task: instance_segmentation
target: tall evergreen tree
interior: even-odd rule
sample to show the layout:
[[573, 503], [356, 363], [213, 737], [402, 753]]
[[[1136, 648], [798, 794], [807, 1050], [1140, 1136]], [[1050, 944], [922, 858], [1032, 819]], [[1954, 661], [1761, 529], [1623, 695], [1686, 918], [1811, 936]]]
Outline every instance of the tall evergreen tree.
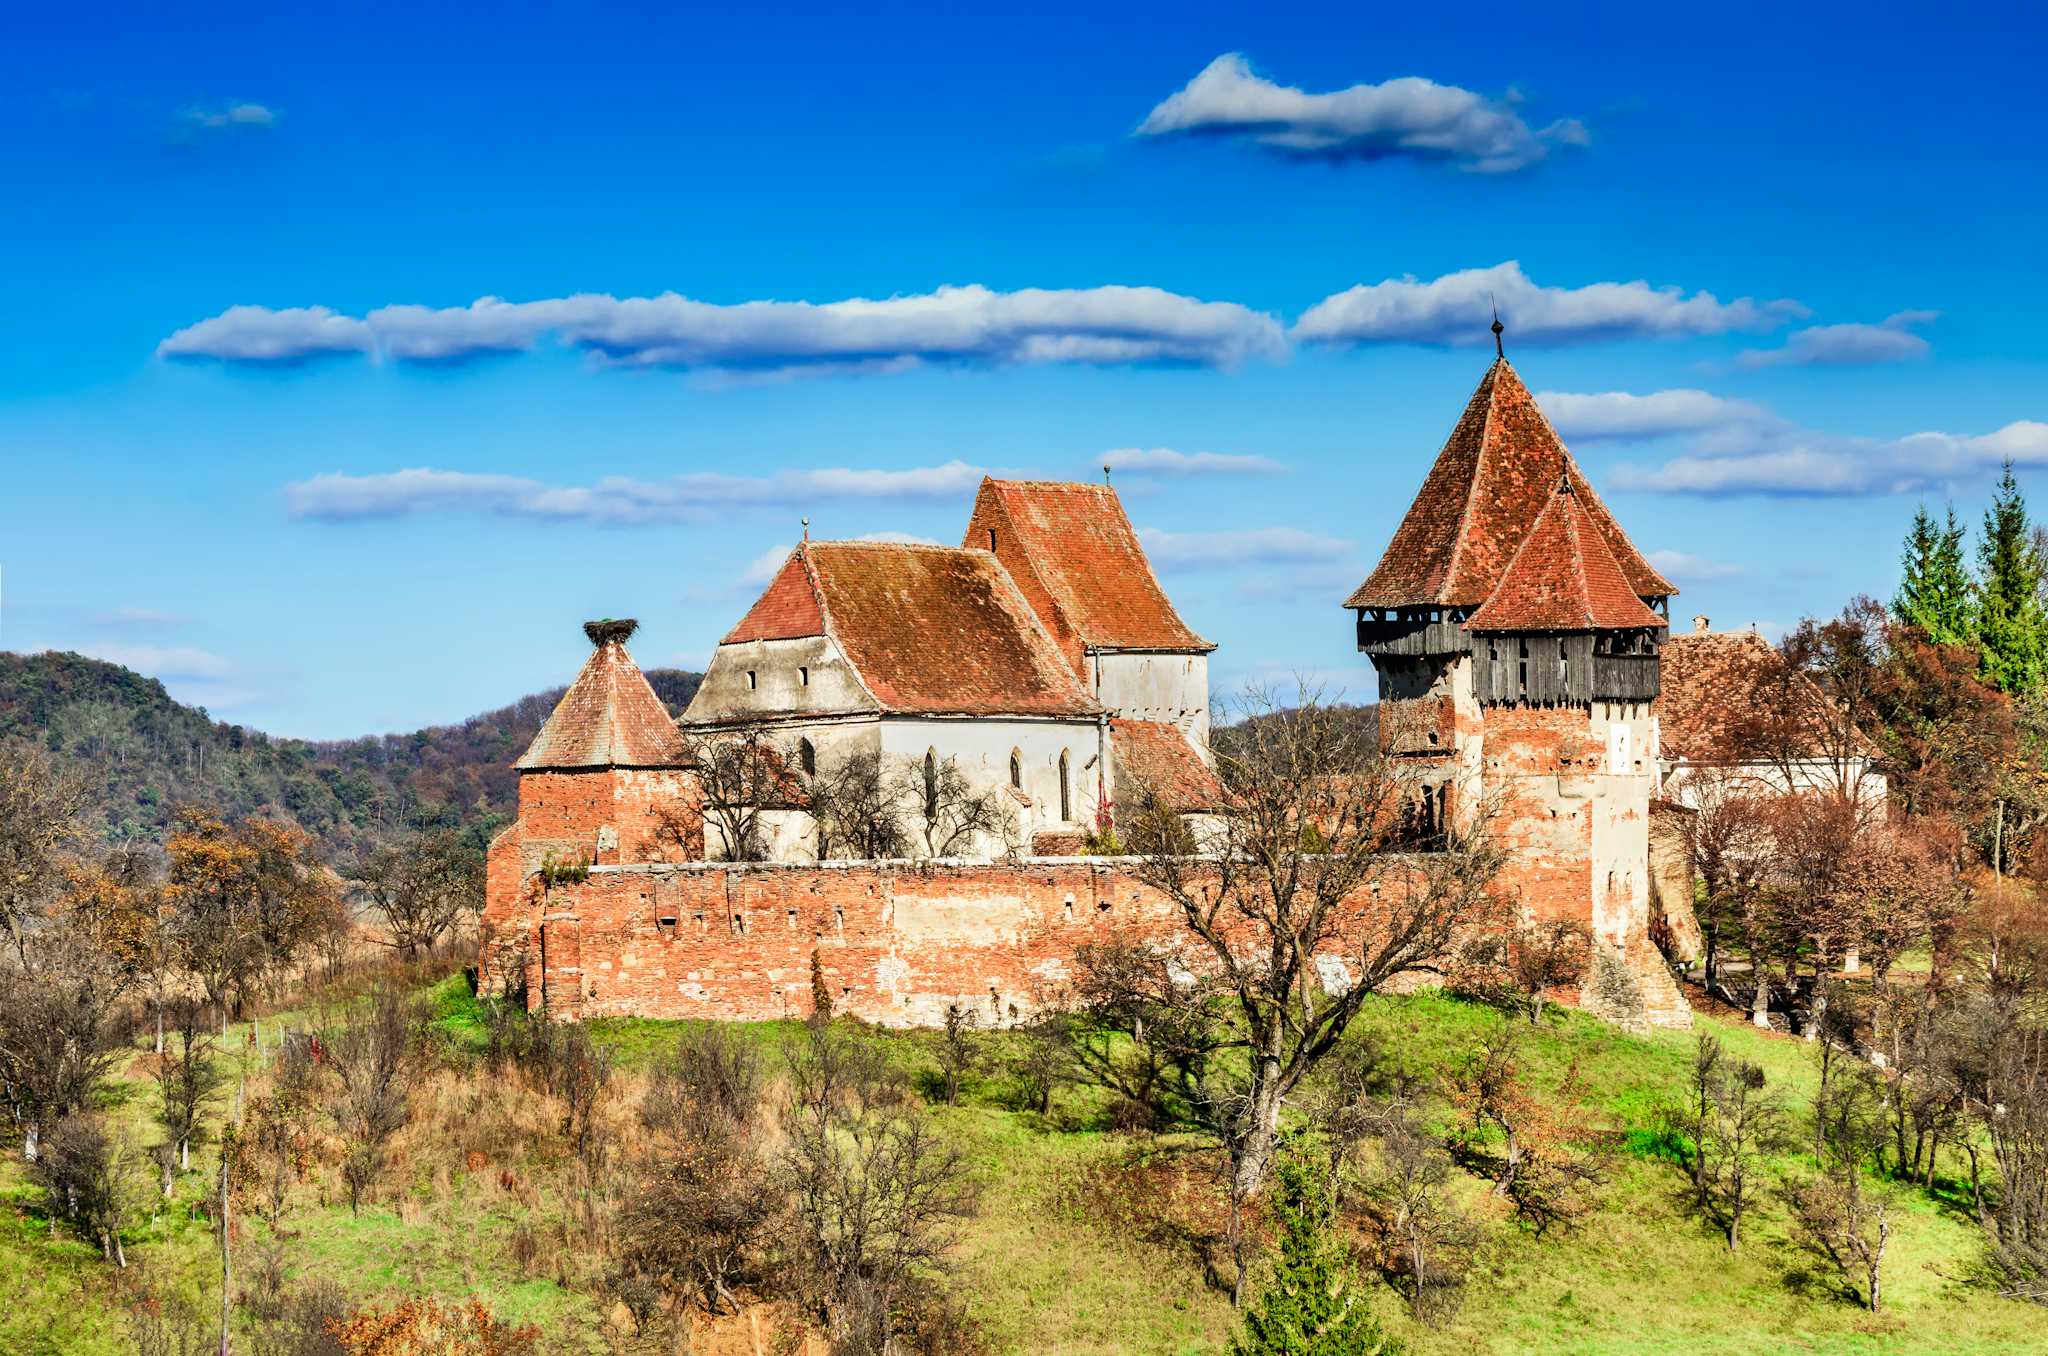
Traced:
[[1401, 1345], [1382, 1331], [1351, 1279], [1343, 1250], [1331, 1233], [1332, 1204], [1328, 1186], [1314, 1166], [1297, 1154], [1287, 1154], [1278, 1166], [1274, 1201], [1281, 1232], [1279, 1255], [1271, 1281], [1244, 1319], [1243, 1331], [1231, 1341], [1230, 1356], [1395, 1356]]
[[1993, 504], [1986, 513], [1979, 548], [1979, 576], [1977, 593], [1978, 637], [1982, 651], [1981, 668], [1986, 681], [2006, 692], [2017, 695], [2039, 690], [2048, 664], [2048, 653], [2044, 653], [2044, 618], [2041, 597], [2044, 565], [2032, 539], [2023, 497], [2008, 459]]
[[1951, 504], [1944, 523], [1938, 524], [1924, 505], [1917, 509], [1902, 554], [1902, 582], [1892, 608], [1897, 619], [1924, 632], [1935, 643], [1945, 645], [1973, 644], [1976, 639], [1971, 596], [1973, 585], [1963, 561], [1963, 530]]

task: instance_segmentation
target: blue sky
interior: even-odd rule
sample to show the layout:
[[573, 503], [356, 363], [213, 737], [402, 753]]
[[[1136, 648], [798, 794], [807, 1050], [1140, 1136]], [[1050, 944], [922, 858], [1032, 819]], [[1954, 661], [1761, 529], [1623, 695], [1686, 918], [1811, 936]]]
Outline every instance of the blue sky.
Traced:
[[1895, 585], [1897, 543], [1915, 502], [1951, 500], [1974, 521], [2001, 456], [2048, 497], [2040, 126], [2041, 19], [2017, 8], [1951, 16], [1873, 4], [1663, 14], [1632, 7], [1089, 8], [441, 9], [355, 7], [332, 17], [266, 7], [13, 9], [0, 59], [0, 262], [10, 323], [0, 327], [0, 647], [78, 649], [131, 663], [219, 715], [283, 734], [336, 737], [457, 719], [572, 674], [586, 616], [637, 615], [643, 664], [700, 663], [808, 514], [814, 535], [959, 538], [980, 469], [1089, 478], [1118, 450], [1116, 481], [1188, 620], [1219, 643], [1218, 684], [1309, 673], [1360, 696], [1372, 689], [1338, 602], [1368, 570], [1489, 359], [1484, 296], [1500, 299], [1510, 353], [1634, 538], [1683, 588], [1674, 613], [1771, 628]]

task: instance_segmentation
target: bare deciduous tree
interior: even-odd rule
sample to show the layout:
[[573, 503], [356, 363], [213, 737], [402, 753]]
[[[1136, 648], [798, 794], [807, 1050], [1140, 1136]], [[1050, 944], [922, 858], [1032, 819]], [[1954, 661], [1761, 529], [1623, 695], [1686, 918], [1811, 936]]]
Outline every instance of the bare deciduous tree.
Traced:
[[896, 779], [896, 801], [908, 807], [907, 820], [922, 856], [942, 858], [972, 853], [983, 839], [1002, 838], [1005, 825], [993, 790], [976, 791], [954, 760], [928, 753], [922, 762], [904, 767]]
[[350, 1013], [325, 1044], [328, 1061], [336, 1076], [339, 1094], [331, 1112], [347, 1147], [342, 1170], [354, 1214], [379, 1177], [388, 1143], [409, 1119], [411, 1085], [415, 1068], [414, 1032], [419, 1015], [414, 1004], [395, 987], [379, 989], [363, 1007]]
[[762, 819], [763, 812], [791, 803], [797, 790], [784, 758], [762, 734], [752, 730], [730, 734], [697, 736], [687, 742], [687, 755], [696, 766], [703, 827], [712, 840], [704, 846], [730, 861], [760, 861], [766, 858], [768, 846]]
[[[1471, 1127], [1463, 1149], [1468, 1161], [1494, 1180], [1494, 1189], [1539, 1236], [1558, 1224], [1571, 1224], [1594, 1206], [1593, 1192], [1604, 1180], [1589, 1145], [1593, 1131], [1580, 1104], [1582, 1093], [1577, 1067], [1570, 1068], [1552, 1098], [1539, 1097], [1531, 1087], [1521, 1064], [1516, 1027], [1503, 1020], [1446, 1087], [1449, 1099]], [[1499, 1136], [1497, 1152], [1491, 1139]]]
[[1764, 1072], [1757, 1064], [1722, 1059], [1707, 1082], [1708, 1106], [1697, 1147], [1696, 1183], [1702, 1203], [1723, 1228], [1731, 1251], [1740, 1247], [1742, 1223], [1761, 1191], [1759, 1180], [1766, 1158], [1789, 1145], [1784, 1105], [1775, 1092], [1767, 1090]]
[[386, 923], [389, 944], [410, 957], [434, 945], [467, 918], [480, 912], [484, 902], [484, 857], [460, 831], [446, 829], [416, 834], [399, 843], [378, 848], [359, 860], [351, 874], [356, 887]]
[[31, 1176], [45, 1191], [52, 1218], [68, 1220], [82, 1236], [99, 1246], [106, 1260], [125, 1269], [126, 1259], [120, 1235], [132, 1214], [138, 1193], [134, 1158], [98, 1115], [74, 1114], [54, 1124], [31, 1170]]
[[[1500, 909], [1488, 889], [1500, 863], [1483, 806], [1464, 806], [1463, 824], [1442, 837], [1439, 852], [1404, 854], [1400, 820], [1415, 778], [1405, 763], [1382, 753], [1351, 719], [1306, 691], [1291, 710], [1257, 694], [1216, 762], [1229, 805], [1200, 835], [1198, 857], [1160, 851], [1140, 858], [1138, 874], [1177, 907], [1188, 934], [1186, 970], [1214, 978], [1243, 1048], [1245, 1078], [1218, 1127], [1231, 1167], [1230, 1193], [1234, 1217], [1266, 1179], [1287, 1097], [1336, 1045], [1367, 998], [1397, 975], [1441, 969], [1462, 931], [1493, 921]], [[1345, 973], [1336, 983], [1325, 979], [1333, 958]], [[1242, 1293], [1242, 1228], [1233, 1227], [1237, 1248]]]
[[167, 1198], [171, 1193], [171, 1160], [174, 1156], [180, 1168], [189, 1169], [191, 1144], [204, 1132], [203, 1113], [225, 1080], [214, 1057], [214, 1043], [209, 1024], [196, 1003], [183, 1003], [173, 1010], [172, 1038], [163, 1054], [157, 1055], [158, 1115], [166, 1133], [163, 1190]]
[[118, 990], [96, 966], [96, 957], [82, 947], [56, 947], [57, 939], [45, 937], [33, 951], [44, 959], [33, 971], [0, 967], [0, 1092], [23, 1131], [23, 1157], [32, 1163], [38, 1156], [40, 1135], [52, 1124], [85, 1108], [93, 1091], [108, 1074], [120, 1052], [112, 1000]]
[[958, 1152], [937, 1137], [927, 1116], [907, 1097], [879, 1051], [846, 1027], [812, 1025], [789, 1051], [791, 1092], [784, 1114], [783, 1176], [795, 1211], [795, 1250], [801, 1281], [814, 1309], [832, 1331], [835, 1353], [881, 1356], [946, 1306], [938, 1284], [959, 1223], [976, 1207], [967, 1169]]
[[90, 799], [90, 786], [82, 775], [58, 770], [44, 753], [25, 745], [0, 745], [0, 928], [23, 969], [30, 964], [29, 940], [63, 886], [63, 853], [83, 833], [83, 816]]
[[854, 752], [812, 778], [807, 788], [811, 815], [817, 826], [819, 858], [881, 859], [905, 856], [910, 849], [895, 788], [885, 774], [880, 754], [869, 751]]
[[936, 1044], [946, 1103], [948, 1107], [957, 1105], [962, 1079], [980, 1069], [983, 1058], [978, 1011], [956, 1003], [948, 1003]]
[[1462, 948], [1447, 980], [1450, 989], [1520, 1013], [1533, 1025], [1539, 1024], [1553, 990], [1574, 986], [1584, 977], [1591, 955], [1590, 935], [1585, 925], [1565, 919], [1545, 923], [1529, 922], [1507, 933], [1492, 933], [1476, 938]]
[[760, 1282], [768, 1271], [771, 1231], [786, 1206], [781, 1183], [762, 1143], [764, 1074], [754, 1051], [719, 1027], [686, 1036], [672, 1057], [656, 1068], [640, 1116], [652, 1139], [651, 1150], [637, 1166], [620, 1219], [622, 1265], [676, 1305], [692, 1306], [708, 1314], [739, 1310], [739, 1287]]
[[1845, 1166], [1788, 1189], [1787, 1196], [1798, 1235], [1812, 1251], [1845, 1278], [1852, 1289], [1861, 1281], [1863, 1302], [1873, 1314], [1882, 1311], [1882, 1265], [1890, 1238], [1895, 1204], [1890, 1191], [1867, 1183], [1859, 1167]]

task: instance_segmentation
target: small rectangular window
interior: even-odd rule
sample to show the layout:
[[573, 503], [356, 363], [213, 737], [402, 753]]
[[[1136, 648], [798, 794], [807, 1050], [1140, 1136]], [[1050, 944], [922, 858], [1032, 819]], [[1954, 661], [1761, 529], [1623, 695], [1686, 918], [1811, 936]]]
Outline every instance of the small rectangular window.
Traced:
[[753, 670], [748, 670], [746, 674], [749, 690], [757, 689], [757, 673]]
[[799, 670], [800, 680], [800, 685], [808, 687], [808, 668], [804, 666], [800, 666]]

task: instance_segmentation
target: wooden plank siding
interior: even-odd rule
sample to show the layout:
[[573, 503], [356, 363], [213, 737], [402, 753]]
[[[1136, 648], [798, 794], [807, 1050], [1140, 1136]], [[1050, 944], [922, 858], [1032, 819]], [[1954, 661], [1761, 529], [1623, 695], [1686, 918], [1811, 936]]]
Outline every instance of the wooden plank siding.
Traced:
[[1432, 621], [1422, 618], [1377, 620], [1360, 611], [1357, 626], [1358, 649], [1369, 655], [1409, 657], [1464, 654], [1471, 651], [1473, 640], [1460, 621], [1447, 619]]
[[1617, 655], [1596, 653], [1595, 633], [1510, 633], [1474, 638], [1475, 696], [1481, 704], [1523, 701], [1541, 705], [1586, 704], [1595, 701], [1651, 701], [1659, 694], [1659, 671], [1657, 654]]

